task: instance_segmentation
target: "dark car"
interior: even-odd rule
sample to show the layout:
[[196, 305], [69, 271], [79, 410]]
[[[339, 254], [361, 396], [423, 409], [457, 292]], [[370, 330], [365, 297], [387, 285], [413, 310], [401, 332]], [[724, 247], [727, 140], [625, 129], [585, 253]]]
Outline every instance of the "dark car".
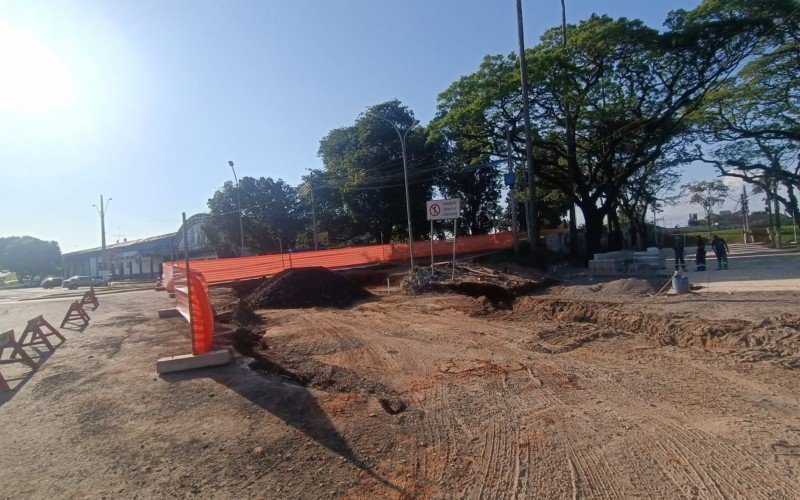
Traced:
[[48, 277], [41, 282], [41, 287], [48, 289], [60, 286], [62, 285], [63, 279], [60, 277]]

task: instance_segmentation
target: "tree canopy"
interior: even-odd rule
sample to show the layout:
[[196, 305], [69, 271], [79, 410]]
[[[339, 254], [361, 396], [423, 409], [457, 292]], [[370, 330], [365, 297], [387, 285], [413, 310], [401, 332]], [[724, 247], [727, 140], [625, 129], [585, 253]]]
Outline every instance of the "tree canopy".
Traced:
[[0, 238], [0, 269], [5, 269], [15, 272], [21, 281], [26, 277], [43, 276], [55, 273], [61, 268], [61, 253], [58, 243], [54, 241], [44, 241], [30, 236], [12, 237]]

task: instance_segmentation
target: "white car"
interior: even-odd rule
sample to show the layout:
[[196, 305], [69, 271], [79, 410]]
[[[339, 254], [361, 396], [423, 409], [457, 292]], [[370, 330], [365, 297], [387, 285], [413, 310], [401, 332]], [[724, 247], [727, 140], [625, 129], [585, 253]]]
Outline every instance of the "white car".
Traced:
[[96, 278], [89, 276], [74, 276], [63, 281], [62, 286], [67, 288], [71, 290], [74, 290], [82, 286], [104, 286], [107, 284], [103, 278]]

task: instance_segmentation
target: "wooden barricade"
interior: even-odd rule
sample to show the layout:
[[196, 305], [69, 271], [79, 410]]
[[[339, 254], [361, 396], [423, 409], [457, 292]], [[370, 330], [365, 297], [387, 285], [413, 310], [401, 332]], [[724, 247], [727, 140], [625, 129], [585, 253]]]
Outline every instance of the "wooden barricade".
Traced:
[[[15, 338], [14, 331], [12, 330], [0, 334], [0, 364], [7, 364], [20, 362], [25, 364], [35, 370], [39, 367], [33, 360], [22, 348], [20, 344]], [[0, 391], [10, 391], [11, 389], [1, 372], [0, 375]], [[2, 359], [3, 351], [7, 349], [11, 350], [11, 355], [9, 359]], [[15, 359], [17, 355], [20, 359]]]
[[[28, 321], [26, 326], [18, 342], [20, 346], [26, 346], [45, 345], [52, 352], [55, 348], [47, 337], [50, 336], [56, 336], [63, 342], [66, 340], [64, 336], [44, 319], [42, 314]], [[30, 340], [26, 340], [30, 334]]]
[[93, 310], [96, 310], [99, 305], [99, 302], [95, 294], [93, 286], [91, 286], [90, 289], [85, 292], [81, 300], [81, 306], [85, 306], [88, 304], [93, 304]]
[[79, 319], [83, 322], [84, 326], [89, 323], [90, 317], [83, 308], [81, 302], [76, 299], [70, 306], [60, 326], [63, 327], [68, 322]]

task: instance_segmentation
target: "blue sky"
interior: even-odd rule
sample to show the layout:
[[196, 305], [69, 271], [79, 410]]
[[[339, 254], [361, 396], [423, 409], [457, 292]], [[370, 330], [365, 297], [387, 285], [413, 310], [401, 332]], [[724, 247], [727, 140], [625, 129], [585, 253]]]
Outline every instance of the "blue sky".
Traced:
[[[437, 95], [458, 77], [475, 71], [484, 55], [516, 51], [515, 0], [341, 0], [179, 1], [127, 0], [79, 1], [0, 0], [0, 118], [0, 236], [27, 234], [60, 243], [63, 253], [100, 245], [99, 217], [92, 205], [99, 203], [100, 193], [112, 198], [107, 215], [107, 241], [115, 242], [119, 233], [130, 240], [177, 230], [183, 210], [189, 215], [206, 209], [207, 198], [232, 175], [226, 161], [235, 160], [238, 176], [269, 176], [297, 184], [305, 169], [322, 166], [317, 154], [319, 140], [332, 129], [350, 124], [367, 106], [397, 97], [425, 124], [434, 117]], [[696, 7], [700, 0], [567, 0], [568, 21], [575, 22], [594, 12], [636, 18], [659, 28], [669, 10]], [[532, 45], [546, 28], [560, 24], [560, 0], [523, 0], [527, 45]], [[666, 213], [677, 218], [698, 210], [681, 206]], [[711, 173], [691, 172], [690, 178], [704, 178]]]

